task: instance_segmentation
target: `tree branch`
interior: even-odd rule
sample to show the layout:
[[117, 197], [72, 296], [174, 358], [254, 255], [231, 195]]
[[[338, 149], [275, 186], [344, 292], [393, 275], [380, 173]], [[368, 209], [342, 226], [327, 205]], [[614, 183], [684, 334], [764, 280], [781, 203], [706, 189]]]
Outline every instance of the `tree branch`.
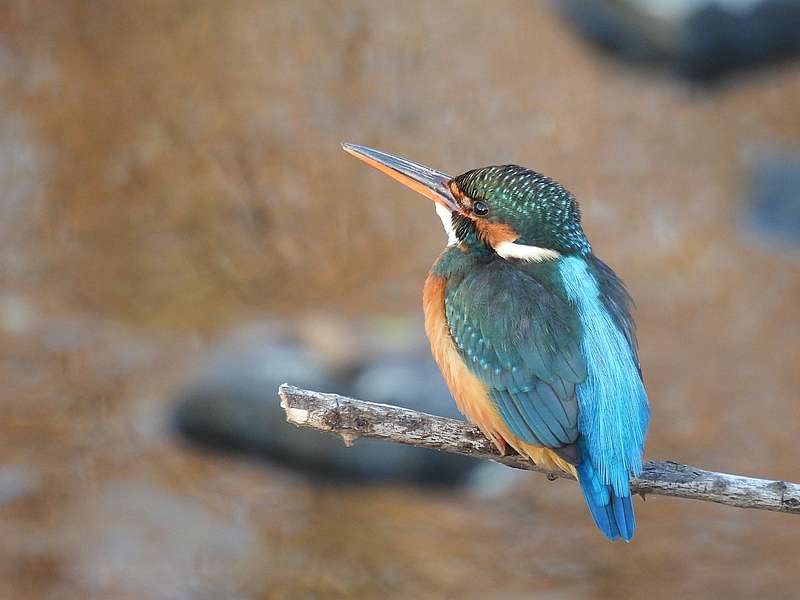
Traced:
[[[501, 456], [492, 443], [476, 428], [462, 421], [432, 415], [400, 407], [362, 401], [337, 395], [305, 390], [284, 384], [279, 387], [279, 394], [289, 422], [298, 426], [331, 432], [340, 435], [348, 446], [359, 437], [374, 439], [465, 455], [481, 459], [492, 460], [514, 468], [542, 472], [552, 479], [559, 477], [572, 478], [567, 473], [549, 472], [517, 454]], [[783, 481], [766, 480], [703, 470], [695, 467], [670, 461], [645, 461], [643, 474], [631, 480], [631, 490], [643, 496], [649, 494], [678, 497], [718, 503], [731, 506], [800, 514], [800, 484]]]

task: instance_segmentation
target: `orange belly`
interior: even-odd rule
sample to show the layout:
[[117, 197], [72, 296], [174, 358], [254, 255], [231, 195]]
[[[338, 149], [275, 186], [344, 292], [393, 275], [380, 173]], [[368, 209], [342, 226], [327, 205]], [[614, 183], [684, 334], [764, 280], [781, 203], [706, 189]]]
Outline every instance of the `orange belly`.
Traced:
[[460, 411], [469, 422], [477, 426], [497, 447], [504, 454], [508, 444], [519, 453], [530, 458], [533, 462], [549, 469], [560, 469], [575, 476], [575, 468], [549, 449], [528, 444], [514, 436], [509, 430], [490, 398], [485, 386], [466, 366], [453, 342], [445, 314], [445, 301], [446, 279], [429, 274], [425, 283], [423, 295], [423, 308], [425, 316], [425, 327], [434, 358], [453, 396]]

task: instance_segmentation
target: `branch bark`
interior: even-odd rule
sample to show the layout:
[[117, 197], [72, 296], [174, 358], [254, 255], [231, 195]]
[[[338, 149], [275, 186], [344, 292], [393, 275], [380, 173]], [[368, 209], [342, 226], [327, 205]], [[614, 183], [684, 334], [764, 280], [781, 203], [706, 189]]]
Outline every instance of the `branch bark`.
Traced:
[[[395, 406], [367, 402], [337, 395], [305, 390], [284, 383], [279, 389], [282, 407], [286, 412], [288, 422], [300, 426], [339, 434], [349, 447], [357, 438], [367, 438], [466, 455], [476, 458], [490, 460], [515, 468], [545, 473], [551, 480], [558, 477], [571, 478], [567, 473], [546, 471], [516, 453], [502, 457], [492, 443], [476, 428], [464, 422]], [[715, 472], [671, 461], [645, 461], [643, 472], [640, 477], [631, 479], [631, 491], [643, 496], [650, 494], [699, 500], [739, 507], [800, 514], [800, 484], [777, 480], [768, 480]]]

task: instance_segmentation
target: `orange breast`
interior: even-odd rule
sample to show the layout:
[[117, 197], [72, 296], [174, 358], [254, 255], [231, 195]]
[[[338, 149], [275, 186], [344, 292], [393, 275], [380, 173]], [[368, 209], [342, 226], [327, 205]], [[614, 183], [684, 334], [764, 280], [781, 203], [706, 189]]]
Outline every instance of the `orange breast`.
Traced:
[[425, 316], [425, 327], [430, 343], [433, 356], [454, 398], [459, 409], [469, 422], [475, 425], [497, 446], [501, 453], [505, 453], [507, 444], [514, 448], [517, 452], [530, 458], [534, 463], [553, 469], [558, 468], [575, 475], [574, 467], [562, 459], [549, 449], [530, 445], [515, 437], [510, 431], [489, 397], [486, 387], [466, 366], [453, 342], [447, 322], [444, 305], [446, 288], [446, 279], [430, 274], [426, 280], [423, 293], [423, 308]]

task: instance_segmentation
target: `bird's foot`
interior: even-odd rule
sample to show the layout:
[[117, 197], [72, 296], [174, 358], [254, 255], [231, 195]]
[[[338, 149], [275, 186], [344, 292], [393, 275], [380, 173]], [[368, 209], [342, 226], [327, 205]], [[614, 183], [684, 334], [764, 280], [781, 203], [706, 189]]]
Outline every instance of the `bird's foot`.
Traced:
[[508, 445], [504, 438], [498, 435], [494, 434], [488, 434], [487, 436], [493, 443], [502, 457], [508, 455]]

